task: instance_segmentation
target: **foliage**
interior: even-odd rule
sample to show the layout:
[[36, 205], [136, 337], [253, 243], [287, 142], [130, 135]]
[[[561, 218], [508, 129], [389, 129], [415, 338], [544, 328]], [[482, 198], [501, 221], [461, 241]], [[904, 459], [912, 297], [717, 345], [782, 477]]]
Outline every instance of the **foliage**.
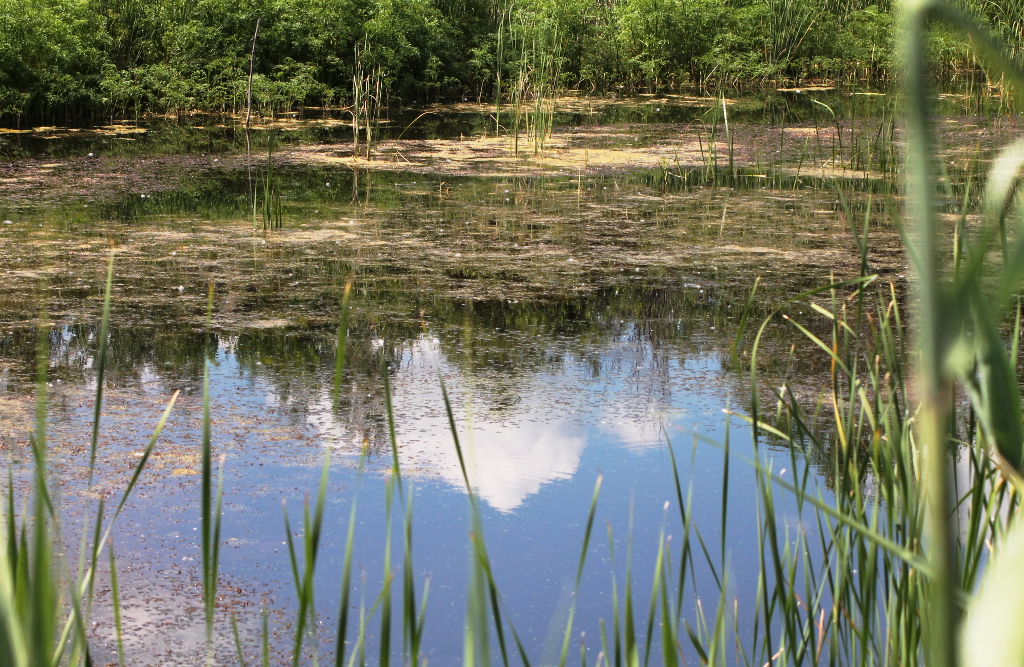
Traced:
[[[245, 109], [252, 56], [254, 110], [269, 115], [306, 106], [348, 104], [359, 52], [367, 71], [381, 70], [390, 100], [403, 104], [474, 98], [489, 101], [499, 94], [511, 101], [507, 74], [542, 69], [558, 75], [557, 86], [593, 91], [656, 89], [663, 86], [725, 84], [848, 77], [887, 77], [893, 72], [894, 10], [889, 0], [475, 0], [181, 0], [4, 0], [0, 5], [0, 118], [8, 122], [85, 122], [145, 112], [181, 114], [196, 110], [235, 113]], [[960, 0], [966, 11], [1009, 43], [1015, 58], [1024, 44], [1024, 0]], [[941, 70], [977, 68], [969, 47], [946, 28], [934, 27], [932, 56]], [[261, 23], [253, 54], [257, 18]]]

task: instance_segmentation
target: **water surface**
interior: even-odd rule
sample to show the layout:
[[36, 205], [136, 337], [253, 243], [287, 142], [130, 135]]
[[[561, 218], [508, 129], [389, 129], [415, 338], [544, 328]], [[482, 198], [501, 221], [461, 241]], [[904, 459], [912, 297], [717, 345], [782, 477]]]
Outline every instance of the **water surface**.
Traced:
[[[236, 614], [250, 659], [256, 656], [261, 607], [270, 609], [274, 652], [285, 655], [294, 603], [282, 515], [282, 500], [298, 527], [304, 496], [315, 493], [323, 458], [330, 453], [327, 511], [317, 590], [321, 659], [330, 654], [347, 517], [357, 499], [356, 599], [371, 605], [383, 581], [384, 497], [392, 459], [381, 368], [389, 373], [404, 498], [396, 501], [393, 565], [400, 562], [401, 509], [411, 497], [416, 582], [431, 581], [424, 648], [431, 663], [450, 664], [460, 657], [468, 568], [468, 501], [439, 386], [446, 383], [508, 617], [543, 664], [557, 657], [590, 498], [597, 479], [603, 480], [595, 534], [579, 597], [574, 644], [582, 631], [589, 663], [597, 658], [600, 619], [609, 620], [612, 573], [621, 585], [630, 543], [641, 604], [646, 604], [659, 533], [681, 534], [669, 442], [673, 444], [683, 492], [716, 564], [726, 564], [736, 608], [753, 610], [757, 552], [752, 469], [735, 460], [726, 472], [722, 449], [694, 442], [697, 434], [750, 455], [749, 427], [724, 411], [745, 411], [750, 396], [744, 367], [750, 329], [794, 294], [862, 271], [844, 204], [860, 225], [869, 212], [870, 268], [902, 289], [903, 263], [895, 230], [883, 221], [884, 202], [866, 198], [885, 178], [850, 169], [843, 197], [831, 181], [780, 163], [775, 179], [754, 163], [710, 181], [697, 165], [669, 176], [670, 169], [530, 170], [522, 175], [453, 174], [292, 160], [281, 147], [273, 178], [284, 202], [281, 229], [270, 229], [250, 204], [270, 170], [246, 156], [238, 128], [152, 123], [145, 133], [66, 133], [60, 137], [3, 136], [13, 181], [0, 203], [0, 265], [7, 287], [0, 299], [0, 445], [19, 466], [28, 456], [39, 322], [47, 321], [50, 452], [70, 535], [75, 535], [99, 494], [111, 496], [123, 485], [171, 393], [182, 392], [134, 499], [115, 532], [129, 653], [145, 664], [195, 662], [203, 650], [198, 538], [202, 376], [209, 367], [214, 452], [224, 455], [224, 542], [217, 650], [231, 655], [229, 614]], [[647, 126], [656, 138], [706, 115], [713, 105], [652, 102], [560, 116], [562, 126]], [[813, 397], [825, 390], [827, 363], [812, 353], [791, 354], [792, 329], [780, 322], [767, 328], [761, 354], [765, 371]], [[115, 259], [112, 321], [96, 490], [86, 489], [99, 316], [106, 265], [112, 247]], [[793, 90], [735, 107], [733, 125], [824, 125], [821, 107]], [[416, 140], [451, 140], [483, 131], [486, 114], [450, 110], [413, 127]], [[343, 146], [349, 127], [323, 121], [277, 134], [282, 147]], [[350, 282], [353, 296], [345, 368], [337, 401], [332, 384], [341, 296]], [[822, 91], [878, 125], [891, 105], [886, 97]], [[113, 633], [108, 591], [98, 595], [96, 636], [109, 655]], [[789, 310], [817, 332], [830, 326], [803, 304]], [[719, 599], [709, 568], [694, 574], [699, 593]], [[735, 360], [730, 353], [744, 311], [750, 323]], [[724, 488], [728, 488], [726, 554], [720, 553]], [[792, 454], [782, 449], [761, 452], [785, 469]], [[803, 531], [796, 512], [781, 498], [778, 512]], [[214, 316], [207, 328], [205, 304], [212, 284]], [[611, 526], [616, 563], [609, 556], [605, 524]], [[746, 305], [756, 278], [758, 297]]]

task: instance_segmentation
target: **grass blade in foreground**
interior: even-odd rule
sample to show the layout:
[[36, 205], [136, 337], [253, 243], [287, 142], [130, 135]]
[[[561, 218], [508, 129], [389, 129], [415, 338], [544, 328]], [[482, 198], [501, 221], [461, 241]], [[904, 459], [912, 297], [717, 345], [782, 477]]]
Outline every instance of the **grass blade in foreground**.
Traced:
[[88, 486], [92, 486], [96, 460], [100, 420], [102, 409], [102, 402], [104, 383], [104, 376], [108, 346], [108, 339], [114, 259], [114, 254], [112, 250], [108, 265], [99, 338], [99, 345], [96, 361], [97, 374], [96, 381], [96, 392], [93, 409], [93, 424], [90, 445], [89, 472]]
[[[209, 359], [204, 358], [202, 418], [201, 473], [201, 503], [202, 583], [205, 623], [207, 655], [207, 664], [213, 665], [213, 634], [216, 603], [216, 590], [218, 577], [224, 459], [224, 454], [221, 455], [216, 493], [213, 497], [212, 481], [213, 471], [212, 457], [211, 416], [209, 385]], [[210, 330], [214, 296], [214, 284], [210, 283], [208, 297], [206, 347], [203, 355], [209, 354]]]

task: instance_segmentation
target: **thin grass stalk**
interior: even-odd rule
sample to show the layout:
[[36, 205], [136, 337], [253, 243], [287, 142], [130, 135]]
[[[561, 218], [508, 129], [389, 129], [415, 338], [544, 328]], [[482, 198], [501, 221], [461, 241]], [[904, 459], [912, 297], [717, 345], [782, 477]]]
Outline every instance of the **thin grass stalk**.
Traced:
[[92, 486], [96, 460], [99, 430], [103, 396], [104, 378], [108, 345], [108, 337], [111, 301], [111, 294], [114, 260], [114, 254], [112, 250], [108, 264], [99, 337], [99, 344], [96, 361], [97, 371], [97, 379], [96, 394], [94, 399], [93, 422], [90, 443], [90, 451], [88, 485]]
[[601, 623], [601, 630], [604, 653], [607, 661], [614, 654], [614, 667], [622, 667], [622, 642], [621, 635], [620, 610], [614, 552], [614, 543], [611, 522], [606, 522], [609, 556], [612, 578], [613, 640], [614, 653], [609, 652], [603, 619]]
[[30, 441], [35, 469], [35, 482], [34, 497], [36, 503], [43, 503], [38, 509], [45, 509], [47, 514], [52, 518], [56, 517], [47, 481], [47, 426], [49, 343], [49, 320], [47, 311], [40, 309], [37, 339], [35, 426]]
[[385, 492], [385, 521], [384, 584], [381, 594], [381, 618], [378, 662], [381, 667], [388, 667], [391, 661], [392, 615], [392, 605], [391, 584], [394, 574], [391, 570], [391, 555], [393, 504], [396, 485], [400, 494], [403, 495], [394, 418], [386, 351], [382, 347], [381, 366], [389, 433], [389, 439], [392, 456], [392, 467], [386, 483]]
[[[91, 553], [88, 559], [89, 566], [83, 570], [85, 559], [81, 561], [78, 576], [71, 580], [70, 593], [72, 613], [68, 617], [56, 643], [56, 651], [53, 661], [54, 667], [62, 658], [70, 638], [73, 638], [71, 664], [77, 664], [80, 650], [87, 650], [87, 643], [85, 639], [86, 616], [81, 612], [81, 602], [83, 598], [89, 601], [95, 576], [100, 551], [99, 546], [110, 541], [113, 528], [145, 466], [179, 395], [177, 390], [172, 396], [148, 443], [135, 467], [131, 478], [102, 534], [104, 499], [100, 501], [95, 521]], [[86, 553], [86, 540], [83, 528], [83, 540], [80, 553]], [[10, 513], [13, 518], [13, 495], [11, 501]], [[22, 557], [18, 562], [27, 563], [26, 559]], [[21, 539], [25, 539], [25, 531], [21, 532]], [[21, 551], [27, 554], [27, 545]]]
[[[673, 446], [667, 432], [663, 430], [663, 434], [669, 454], [683, 534], [683, 540], [680, 553], [678, 583], [675, 613], [677, 617], [681, 615], [683, 596], [688, 566], [692, 564], [692, 559], [690, 538], [691, 526], [691, 518], [687, 510], [690, 505], [689, 498], [684, 502], [681, 486], [680, 476]], [[618, 606], [616, 601], [615, 606], [617, 612]], [[615, 597], [613, 588], [613, 601]]]
[[252, 104], [252, 84], [254, 72], [254, 65], [256, 45], [260, 27], [261, 18], [257, 16], [252, 42], [250, 58], [246, 98], [246, 110], [245, 127], [247, 132], [249, 128], [250, 123]]
[[[216, 603], [216, 589], [218, 577], [224, 455], [221, 456], [217, 487], [214, 495], [213, 488], [213, 475], [210, 394], [209, 385], [209, 371], [210, 363], [208, 357], [204, 362], [202, 414], [201, 469], [201, 540], [203, 579], [203, 593], [206, 645], [206, 661], [208, 665], [213, 665], [213, 634]], [[207, 354], [211, 337], [210, 330], [212, 319], [214, 292], [214, 286], [212, 282], [209, 286], [207, 308], [207, 330], [206, 334]]]
[[[354, 495], [350, 512], [342, 571], [342, 576], [338, 623], [336, 634], [335, 667], [344, 667], [345, 649], [347, 637], [351, 587], [352, 554], [357, 506], [356, 498]], [[336, 354], [333, 389], [333, 403], [337, 410], [340, 394], [340, 385], [346, 357], [348, 325], [352, 282], [350, 279], [346, 285], [341, 304], [341, 312], [337, 334]], [[356, 478], [356, 486], [357, 492], [361, 481], [366, 455], [365, 447], [360, 455]]]
[[261, 609], [261, 660], [262, 667], [269, 667], [270, 663], [269, 630], [268, 610], [265, 605]]
[[733, 365], [738, 367], [739, 361], [739, 351], [746, 325], [761, 278], [757, 276], [746, 303], [738, 325], [736, 334], [730, 346], [730, 360]]
[[330, 466], [330, 450], [326, 451], [322, 467], [319, 488], [312, 516], [310, 514], [308, 495], [304, 501], [303, 522], [303, 567], [300, 571], [291, 527], [285, 502], [282, 499], [282, 504], [288, 549], [298, 604], [298, 609], [292, 656], [292, 665], [297, 667], [301, 659], [303, 642], [308, 624], [311, 629], [315, 627], [314, 581], [321, 536], [328, 478]]
[[666, 667], [677, 667], [678, 661], [677, 651], [678, 643], [676, 635], [677, 622], [673, 614], [669, 591], [671, 585], [670, 564], [670, 557], [671, 549], [670, 538], [666, 538], [664, 546], [665, 557], [658, 575], [660, 580], [660, 591], [659, 600], [660, 604], [661, 624], [662, 664]]
[[639, 658], [638, 643], [636, 639], [635, 618], [633, 607], [633, 597], [632, 590], [633, 586], [632, 569], [633, 529], [633, 519], [634, 515], [632, 501], [631, 504], [627, 535], [627, 546], [626, 569], [624, 588], [624, 616], [623, 623], [625, 659], [626, 667], [639, 667]]
[[[347, 636], [351, 586], [352, 548], [353, 544], [356, 513], [356, 502], [354, 498], [350, 513], [342, 572], [341, 594], [339, 606], [339, 617], [336, 635], [335, 667], [343, 667], [344, 663]], [[365, 455], [360, 458], [359, 474], [357, 480], [361, 475], [363, 462]]]
[[51, 522], [57, 521], [47, 484], [47, 396], [49, 352], [49, 321], [45, 311], [41, 311], [37, 352], [36, 424], [32, 444], [36, 474], [36, 487], [33, 496], [33, 532], [30, 552], [24, 539], [26, 531], [22, 530], [22, 552], [26, 557], [20, 558], [16, 594], [20, 599], [21, 616], [28, 621], [26, 665], [47, 665], [52, 663], [54, 656], [53, 638], [55, 633], [58, 601], [52, 567]]
[[236, 651], [236, 656], [239, 667], [247, 667], [243, 649], [236, 616], [233, 609], [230, 614], [230, 619], [233, 639]]
[[[720, 524], [720, 566], [724, 574], [726, 562], [726, 550], [728, 515], [729, 466], [730, 458], [730, 427], [731, 419], [727, 416], [725, 424], [724, 442], [722, 472], [722, 484]], [[731, 412], [727, 399], [726, 414]]]
[[398, 447], [388, 366], [386, 348], [382, 346], [381, 369], [384, 391], [390, 449], [392, 456], [392, 464], [391, 473], [400, 494], [404, 496], [398, 454]]
[[410, 489], [404, 520], [403, 605], [403, 654], [407, 656], [410, 665], [416, 666], [420, 664], [420, 655], [423, 627], [426, 616], [426, 606], [429, 589], [429, 579], [424, 582], [424, 589], [419, 611], [416, 607], [415, 594], [415, 577], [412, 554], [412, 493]]
[[[449, 425], [470, 504], [471, 524], [471, 561], [470, 590], [467, 596], [467, 612], [464, 636], [464, 664], [468, 666], [477, 664], [488, 665], [490, 660], [487, 615], [489, 602], [503, 667], [510, 666], [501, 609], [502, 605], [484, 541], [478, 502], [471, 484], [450, 401], [443, 378], [439, 372], [439, 381]], [[520, 659], [525, 667], [530, 667], [531, 663], [513, 623], [509, 620], [508, 625]]]
[[579, 592], [579, 588], [587, 556], [600, 489], [602, 481], [602, 476], [598, 474], [592, 497], [584, 534], [584, 538], [579, 557], [573, 593], [573, 600], [571, 604], [564, 634], [562, 647], [558, 663], [559, 667], [564, 667], [568, 656], [569, 645]]

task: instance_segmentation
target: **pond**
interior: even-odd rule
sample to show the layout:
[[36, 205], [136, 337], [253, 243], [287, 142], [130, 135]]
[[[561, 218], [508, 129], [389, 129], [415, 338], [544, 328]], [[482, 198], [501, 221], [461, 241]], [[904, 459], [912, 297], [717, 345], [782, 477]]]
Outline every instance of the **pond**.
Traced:
[[[863, 272], [855, 234], [868, 222], [867, 270], [902, 294], [905, 268], [897, 231], [886, 214], [899, 138], [891, 97], [870, 91], [776, 91], [743, 100], [673, 96], [621, 102], [566, 100], [543, 147], [523, 141], [518, 156], [487, 107], [462, 106], [396, 114], [367, 158], [352, 155], [350, 123], [314, 113], [263, 122], [249, 131], [229, 119], [191, 118], [118, 123], [99, 130], [46, 129], [1, 135], [0, 244], [0, 440], [19, 485], [27, 484], [40, 322], [46, 322], [50, 472], [63, 509], [63, 535], [73, 562], [82, 526], [94, 514], [98, 497], [117, 499], [172, 393], [181, 391], [133, 497], [114, 531], [126, 652], [131, 664], [199, 664], [204, 653], [199, 484], [204, 367], [208, 369], [214, 457], [223, 456], [223, 523], [216, 642], [219, 661], [234, 659], [233, 617], [248, 661], [258, 660], [265, 610], [272, 660], [288, 661], [297, 605], [281, 503], [298, 538], [304, 499], [314, 499], [328, 452], [326, 508], [315, 587], [316, 626], [303, 655], [331, 661], [349, 516], [356, 504], [351, 608], [370, 610], [390, 571], [395, 609], [393, 651], [399, 652], [404, 515], [409, 506], [417, 605], [428, 580], [422, 655], [435, 665], [461, 660], [470, 573], [470, 508], [441, 388], [445, 382], [505, 616], [538, 665], [557, 663], [570, 610], [574, 609], [570, 662], [597, 660], [603, 623], [612, 623], [612, 581], [621, 595], [628, 556], [639, 607], [646, 611], [662, 532], [681, 535], [678, 502], [683, 499], [703, 539], [693, 590], [717, 605], [721, 575], [741, 623], [757, 608], [758, 524], [750, 427], [729, 412], [748, 413], [750, 333], [789, 297]], [[945, 97], [950, 172], [960, 178], [1010, 130], [976, 98]], [[793, 327], [777, 320], [765, 330], [760, 352], [764, 373], [819, 401], [828, 384], [828, 358], [811, 350], [793, 355]], [[100, 318], [108, 258], [113, 255], [112, 312], [95, 485], [87, 482]], [[104, 565], [94, 605], [96, 664], [116, 663], [109, 579]], [[340, 392], [333, 394], [342, 294], [351, 284], [351, 307]], [[573, 588], [591, 500], [598, 479], [602, 485], [579, 592]], [[383, 368], [387, 368], [401, 487], [391, 506], [385, 498], [395, 482]], [[804, 300], [787, 311], [816, 332], [831, 328]], [[780, 496], [775, 511], [793, 531], [809, 531], [791, 500]], [[777, 445], [759, 453], [784, 474], [797, 454]], [[378, 655], [382, 634], [378, 612], [367, 628], [367, 652]], [[829, 493], [827, 464], [814, 462], [822, 492]]]

